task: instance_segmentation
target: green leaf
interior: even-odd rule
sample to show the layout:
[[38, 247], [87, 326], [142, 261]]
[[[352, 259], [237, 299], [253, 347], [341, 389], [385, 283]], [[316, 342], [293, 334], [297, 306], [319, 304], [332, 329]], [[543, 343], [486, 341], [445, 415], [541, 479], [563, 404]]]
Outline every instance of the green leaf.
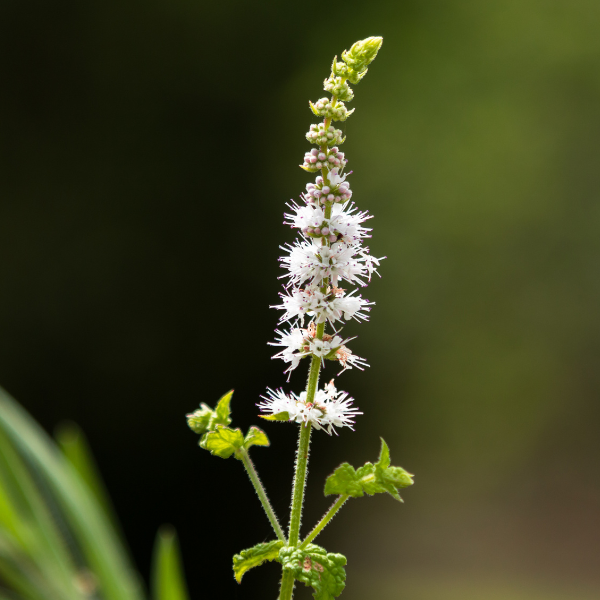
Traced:
[[267, 436], [262, 430], [255, 426], [251, 426], [245, 438], [244, 442], [244, 446], [247, 450], [253, 445], [261, 446], [265, 446], [269, 447], [270, 443]]
[[[91, 571], [103, 596], [112, 600], [138, 600], [142, 597], [138, 579], [114, 530], [98, 502], [70, 462], [66, 459], [47, 435], [16, 402], [0, 389], [0, 432], [4, 433], [8, 442], [23, 459], [44, 491], [44, 495], [53, 498], [53, 513], [51, 518], [56, 519], [60, 514], [61, 522], [66, 524]], [[54, 542], [51, 527], [46, 527], [46, 540], [40, 548], [41, 556], [51, 564], [61, 565], [70, 570], [68, 562], [59, 557], [65, 551], [64, 547]], [[14, 472], [11, 477], [22, 480], [22, 468]], [[51, 545], [51, 552], [45, 550], [45, 544]], [[11, 458], [9, 467], [17, 469]], [[62, 598], [70, 597], [63, 593]], [[0, 454], [6, 456], [4, 450]]]
[[266, 561], [279, 561], [279, 552], [285, 542], [276, 540], [266, 543], [262, 543], [248, 549], [244, 550], [239, 554], [234, 555], [233, 560], [233, 568], [236, 581], [240, 583], [244, 574], [250, 569], [260, 565]]
[[404, 488], [413, 484], [412, 476], [400, 467], [390, 467], [390, 456], [389, 449], [385, 441], [381, 438], [382, 445], [379, 459], [375, 466], [375, 478], [385, 490], [396, 499], [401, 502], [403, 502], [397, 490], [399, 488]]
[[268, 415], [259, 415], [259, 417], [265, 420], [270, 421], [289, 421], [289, 413], [284, 411], [276, 414]]
[[155, 544], [152, 571], [152, 600], [190, 600], [186, 584], [175, 530], [169, 526], [163, 526], [158, 531]]
[[234, 390], [230, 390], [230, 391], [221, 397], [216, 407], [215, 412], [215, 416], [211, 424], [211, 429], [214, 428], [218, 425], [222, 425], [226, 426], [230, 424], [231, 420], [230, 416], [231, 412], [230, 408], [230, 404]]
[[346, 575], [344, 567], [347, 561], [343, 555], [339, 554], [329, 553], [324, 549], [316, 545], [310, 544], [304, 549], [288, 547], [282, 547], [279, 553], [279, 558], [284, 571], [291, 571], [297, 580], [314, 589], [313, 597], [317, 600], [331, 600], [341, 594], [345, 586]]
[[199, 409], [187, 415], [188, 425], [194, 432], [201, 435], [207, 432], [215, 430], [218, 425], [228, 426], [231, 422], [231, 416], [230, 404], [234, 389], [230, 391], [221, 397], [214, 410], [204, 403], [201, 404]]
[[348, 495], [354, 497], [362, 497], [364, 492], [370, 495], [386, 492], [393, 496], [396, 500], [403, 502], [397, 490], [413, 484], [412, 476], [400, 467], [390, 466], [390, 456], [389, 449], [385, 441], [381, 439], [382, 445], [378, 462], [374, 465], [368, 462], [363, 466], [356, 470], [349, 463], [344, 463], [339, 467], [327, 478], [324, 491], [325, 495], [335, 494], [340, 495]]
[[356, 498], [364, 495], [362, 486], [358, 480], [355, 469], [348, 463], [344, 463], [336, 469], [332, 475], [327, 478], [324, 491], [325, 495], [349, 495]]
[[84, 434], [78, 425], [73, 422], [63, 422], [58, 427], [55, 433], [55, 437], [63, 453], [95, 496], [117, 532], [121, 533], [116, 514]]
[[201, 447], [209, 451], [214, 455], [223, 458], [228, 458], [244, 445], [244, 436], [239, 428], [234, 430], [230, 428], [222, 426], [217, 426], [216, 430], [205, 434], [200, 443]]

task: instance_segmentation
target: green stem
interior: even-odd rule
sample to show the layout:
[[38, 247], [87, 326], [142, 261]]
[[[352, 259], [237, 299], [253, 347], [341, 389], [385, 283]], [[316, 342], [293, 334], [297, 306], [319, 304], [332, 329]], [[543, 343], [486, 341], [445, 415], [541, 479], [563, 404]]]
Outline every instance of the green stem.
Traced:
[[308, 423], [300, 425], [300, 431], [296, 463], [296, 470], [294, 482], [292, 501], [292, 506], [290, 520], [288, 545], [294, 547], [298, 545], [299, 539], [299, 535], [306, 479], [308, 458], [309, 452], [310, 436], [312, 428], [312, 424]]
[[280, 590], [279, 600], [291, 600], [293, 593], [295, 579], [292, 571], [284, 571], [281, 581]]
[[301, 543], [300, 548], [303, 549], [317, 537], [317, 536], [331, 520], [348, 499], [349, 495], [345, 494], [340, 496], [321, 520], [314, 528], [304, 541]]
[[258, 496], [269, 520], [279, 540], [286, 543], [287, 541], [273, 509], [271, 505], [265, 490], [259, 478], [253, 463], [250, 458], [247, 449], [243, 448], [238, 451], [238, 455], [241, 459]]
[[[306, 479], [312, 423], [300, 424], [300, 429], [296, 462], [296, 467], [293, 487], [292, 506], [290, 520], [288, 546], [297, 548], [299, 541], [299, 536]], [[306, 403], [312, 403], [316, 394], [321, 364], [321, 358], [312, 356], [307, 385], [307, 394]], [[292, 600], [295, 579], [291, 571], [284, 571], [282, 576], [279, 600]], [[322, 338], [325, 325], [324, 323], [317, 326], [317, 337]]]

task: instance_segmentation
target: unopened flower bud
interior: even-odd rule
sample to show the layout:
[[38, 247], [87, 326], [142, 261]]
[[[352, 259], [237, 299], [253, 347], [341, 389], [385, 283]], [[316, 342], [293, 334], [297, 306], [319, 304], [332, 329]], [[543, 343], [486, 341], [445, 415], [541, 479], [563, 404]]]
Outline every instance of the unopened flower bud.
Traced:
[[346, 77], [353, 83], [357, 83], [366, 72], [368, 66], [375, 58], [381, 46], [383, 41], [381, 37], [369, 37], [354, 44], [349, 51], [342, 52], [342, 58], [348, 67]]

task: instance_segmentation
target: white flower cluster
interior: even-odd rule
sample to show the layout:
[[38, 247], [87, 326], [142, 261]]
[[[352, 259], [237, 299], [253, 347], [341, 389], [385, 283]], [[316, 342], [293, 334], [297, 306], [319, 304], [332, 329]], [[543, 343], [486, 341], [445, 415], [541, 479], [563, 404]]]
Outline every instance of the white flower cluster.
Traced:
[[[313, 320], [307, 328], [294, 327], [287, 331], [275, 330], [280, 339], [268, 344], [283, 347], [281, 351], [274, 355], [273, 358], [280, 358], [291, 365], [284, 372], [289, 373], [297, 367], [301, 359], [311, 355], [323, 359], [338, 361], [342, 367], [342, 371], [355, 367], [361, 370], [368, 365], [364, 359], [353, 354], [345, 345], [349, 341], [354, 338], [343, 339], [338, 335], [324, 334], [322, 338], [317, 338], [315, 322]], [[356, 313], [361, 311], [360, 306]], [[363, 312], [360, 316], [366, 317]]]
[[310, 423], [317, 429], [324, 429], [328, 434], [337, 433], [334, 428], [346, 426], [353, 429], [355, 415], [364, 414], [356, 408], [351, 406], [353, 401], [346, 392], [336, 391], [333, 380], [326, 384], [324, 390], [318, 390], [312, 403], [307, 403], [306, 391], [298, 396], [294, 394], [288, 395], [284, 393], [282, 389], [277, 390], [267, 389], [267, 397], [263, 396], [264, 401], [258, 404], [261, 411], [268, 414], [277, 415], [288, 412], [288, 420], [297, 423]]
[[[364, 359], [352, 353], [347, 344], [352, 338], [342, 338], [339, 324], [349, 320], [366, 321], [373, 303], [360, 295], [356, 288], [348, 291], [342, 287], [343, 282], [352, 286], [366, 286], [382, 260], [369, 255], [369, 248], [363, 245], [371, 230], [363, 225], [371, 216], [351, 202], [352, 192], [343, 172], [348, 162], [338, 146], [344, 142], [343, 132], [332, 125], [332, 120], [345, 120], [350, 113], [342, 102], [352, 100], [353, 94], [347, 83], [351, 73], [348, 69], [343, 75], [333, 74], [325, 81], [324, 88], [333, 94], [333, 99], [322, 98], [310, 106], [314, 114], [324, 117], [323, 123], [311, 125], [305, 138], [317, 147], [306, 153], [301, 167], [306, 171], [318, 173], [315, 182], [307, 184], [306, 193], [301, 196], [302, 202], [290, 201], [284, 223], [299, 231], [301, 237], [293, 243], [281, 247], [285, 254], [280, 259], [286, 281], [281, 303], [273, 307], [284, 311], [279, 323], [290, 323], [288, 330], [276, 330], [276, 340], [269, 343], [280, 350], [273, 356], [287, 363], [286, 373], [290, 374], [306, 356], [314, 361], [337, 361], [343, 371], [355, 367], [361, 370], [368, 365]], [[334, 426], [351, 426], [353, 416], [360, 413], [350, 406], [352, 400], [343, 392], [338, 393], [332, 383], [315, 392], [319, 373], [311, 369], [309, 379], [310, 397], [305, 393], [288, 396], [281, 390], [270, 390], [260, 405], [261, 411], [273, 414], [288, 413], [290, 421], [313, 424], [317, 429], [326, 428], [330, 434]], [[326, 334], [326, 323], [334, 330]], [[357, 71], [355, 79], [367, 68]]]

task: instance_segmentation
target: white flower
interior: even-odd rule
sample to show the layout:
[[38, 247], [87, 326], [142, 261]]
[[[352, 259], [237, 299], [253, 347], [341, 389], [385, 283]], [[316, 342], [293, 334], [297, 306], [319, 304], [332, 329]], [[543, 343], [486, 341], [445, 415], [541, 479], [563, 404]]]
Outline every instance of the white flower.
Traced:
[[291, 293], [285, 294], [280, 294], [283, 302], [279, 305], [272, 307], [285, 310], [284, 315], [280, 318], [280, 322], [285, 322], [290, 320], [296, 318], [302, 323], [305, 315], [315, 315], [317, 324], [323, 322], [327, 319], [324, 315], [330, 304], [327, 298], [326, 294], [322, 293], [320, 289], [309, 286], [303, 289], [299, 288], [292, 288]]
[[329, 182], [331, 186], [336, 186], [345, 181], [345, 180], [348, 175], [349, 174], [346, 174], [342, 176], [338, 175], [339, 170], [338, 168], [334, 168], [329, 172], [328, 177]]
[[275, 342], [269, 342], [270, 345], [277, 346], [283, 346], [282, 350], [272, 357], [274, 358], [280, 358], [291, 365], [284, 372], [289, 373], [297, 367], [301, 359], [310, 353], [306, 349], [305, 342], [306, 329], [294, 328], [285, 333], [276, 329], [276, 333], [281, 338]]
[[330, 219], [326, 220], [328, 228], [331, 233], [342, 235], [342, 241], [349, 243], [357, 242], [366, 237], [370, 237], [368, 234], [372, 229], [362, 227], [361, 223], [373, 217], [365, 211], [358, 212], [354, 203], [347, 203], [343, 205], [339, 204], [333, 204]]
[[312, 316], [317, 324], [322, 323], [327, 320], [332, 324], [343, 319], [348, 320], [352, 318], [359, 320], [368, 320], [368, 316], [365, 311], [370, 311], [370, 306], [375, 304], [359, 296], [354, 296], [355, 290], [345, 296], [345, 291], [338, 288], [329, 288], [326, 294], [318, 288], [309, 286], [305, 288], [294, 288], [287, 294], [281, 294], [282, 304], [272, 307], [284, 310], [285, 312], [280, 319], [282, 323], [297, 318], [302, 325], [305, 315]]
[[355, 415], [364, 414], [356, 408], [351, 406], [353, 401], [346, 392], [337, 391], [332, 380], [322, 390], [318, 390], [312, 403], [307, 403], [307, 392], [302, 392], [299, 396], [295, 394], [287, 395], [282, 389], [277, 390], [267, 389], [267, 396], [262, 396], [264, 401], [257, 404], [262, 412], [274, 415], [287, 412], [289, 421], [299, 423], [311, 423], [316, 429], [325, 430], [328, 434], [337, 433], [334, 428], [346, 426], [353, 429]]
[[368, 256], [368, 248], [362, 248], [359, 243], [348, 244], [343, 242], [337, 242], [329, 246], [317, 246], [304, 242], [298, 242], [294, 245], [288, 245], [284, 248], [290, 255], [279, 259], [289, 271], [290, 285], [301, 285], [308, 280], [312, 280], [312, 285], [319, 286], [324, 278], [331, 278], [331, 284], [337, 286], [339, 281], [343, 280], [365, 286], [364, 278], [369, 279], [381, 260]]
[[303, 230], [310, 226], [314, 228], [321, 227], [325, 220], [325, 217], [323, 208], [309, 204], [304, 206], [300, 206], [293, 201], [292, 204], [288, 204], [294, 211], [294, 213], [285, 213], [284, 216], [286, 220], [284, 223], [296, 228]]
[[369, 366], [365, 359], [353, 354], [350, 349], [345, 346], [341, 346], [341, 347], [337, 349], [336, 354], [337, 359], [343, 367], [340, 373], [346, 370], [349, 370], [355, 367], [362, 371], [364, 368]]

